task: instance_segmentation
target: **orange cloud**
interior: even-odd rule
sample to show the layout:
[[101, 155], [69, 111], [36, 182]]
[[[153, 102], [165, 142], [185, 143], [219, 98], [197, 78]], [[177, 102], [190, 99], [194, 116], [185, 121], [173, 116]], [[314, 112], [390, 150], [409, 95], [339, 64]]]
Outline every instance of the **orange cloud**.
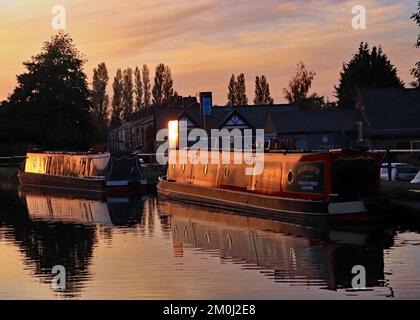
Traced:
[[[293, 74], [297, 62], [301, 60], [317, 72], [313, 90], [332, 98], [334, 84], [338, 83], [338, 76], [343, 62], [349, 60], [361, 41], [383, 45], [385, 51], [400, 71], [400, 75], [406, 83], [410, 82], [409, 68], [418, 60], [418, 51], [413, 46], [417, 31], [414, 23], [409, 20], [410, 13], [415, 10], [415, 3], [409, 0], [391, 3], [381, 0], [366, 0], [362, 2], [367, 7], [367, 30], [357, 32], [351, 28], [351, 9], [355, 2], [348, 0], [339, 1], [327, 0], [314, 1], [242, 0], [213, 1], [209, 0], [152, 0], [115, 2], [110, 0], [100, 1], [64, 0], [60, 2], [67, 9], [67, 27], [79, 48], [89, 60], [86, 69], [90, 77], [92, 68], [102, 61], [107, 63], [111, 80], [117, 68], [146, 64], [152, 68], [160, 62], [168, 63], [173, 69], [176, 89], [183, 95], [194, 94], [202, 90], [213, 91], [216, 103], [223, 104], [225, 100], [227, 83], [231, 73], [244, 72], [246, 76], [249, 100], [253, 99], [253, 80], [258, 73], [267, 75], [275, 102], [283, 102], [281, 91]], [[35, 2], [28, 0], [2, 0], [0, 7], [0, 37], [2, 44], [0, 55], [0, 100], [5, 98], [15, 85], [15, 75], [23, 71], [22, 62], [38, 52], [42, 42], [48, 39], [54, 32], [50, 27], [51, 15], [50, 10], [56, 4], [56, 0], [43, 0]]]

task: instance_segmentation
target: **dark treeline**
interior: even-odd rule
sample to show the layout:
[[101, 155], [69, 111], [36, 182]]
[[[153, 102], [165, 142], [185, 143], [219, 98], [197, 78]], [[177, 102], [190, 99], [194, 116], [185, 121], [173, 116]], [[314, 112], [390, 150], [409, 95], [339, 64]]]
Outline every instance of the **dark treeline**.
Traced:
[[133, 68], [118, 69], [113, 79], [112, 86], [113, 93], [111, 99], [109, 99], [106, 89], [109, 79], [107, 69], [105, 63], [101, 63], [94, 69], [92, 86], [93, 106], [93, 112], [100, 127], [104, 130], [119, 126], [133, 119], [146, 116], [155, 108], [166, 107], [173, 107], [179, 105], [180, 101], [180, 97], [173, 87], [173, 80], [171, 70], [169, 66], [162, 64], [156, 65], [154, 77], [153, 87], [150, 78], [150, 73], [149, 68], [146, 64], [141, 67], [136, 66], [133, 72]]
[[[93, 71], [92, 85], [90, 89], [84, 67], [86, 60], [76, 47], [68, 34], [60, 32], [44, 44], [40, 53], [24, 63], [26, 71], [17, 76], [17, 85], [6, 101], [0, 103], [0, 154], [16, 153], [15, 146], [21, 144], [26, 148], [30, 146], [53, 150], [86, 150], [96, 144], [106, 142], [108, 129], [121, 125], [130, 120], [150, 114], [153, 108], [179, 106], [181, 98], [173, 88], [172, 70], [167, 65], [159, 64], [155, 69], [153, 85], [151, 81], [148, 65], [134, 68], [118, 69], [112, 83], [112, 97], [108, 96], [107, 89], [110, 78], [105, 63], [100, 63]], [[7, 151], [5, 146], [10, 146]]]
[[[330, 102], [315, 92], [309, 93], [316, 75], [314, 71], [308, 70], [303, 62], [298, 63], [295, 76], [289, 82], [287, 87], [283, 88], [283, 97], [287, 102], [296, 104], [302, 108], [349, 107], [353, 107], [357, 94], [358, 88], [393, 88], [404, 87], [403, 81], [398, 77], [396, 67], [392, 65], [389, 59], [380, 46], [370, 49], [368, 43], [362, 42], [351, 60], [344, 64], [341, 72], [338, 86], [334, 86], [335, 92], [336, 102]], [[233, 73], [228, 85], [227, 105], [234, 106], [244, 106], [248, 105], [245, 83], [245, 77], [242, 72], [236, 79]], [[271, 97], [270, 88], [265, 76], [256, 76], [255, 87], [255, 92], [254, 105], [270, 105], [274, 103]], [[412, 84], [413, 87], [419, 87], [420, 61], [412, 71], [412, 74], [416, 80]]]
[[[343, 64], [338, 85], [334, 87], [336, 102], [331, 102], [316, 93], [309, 94], [309, 92], [316, 74], [313, 70], [308, 70], [303, 62], [298, 63], [297, 67], [296, 74], [289, 82], [287, 87], [283, 89], [283, 97], [287, 102], [296, 104], [302, 108], [347, 107], [353, 107], [355, 102], [358, 88], [404, 88], [404, 82], [399, 78], [397, 69], [391, 62], [388, 57], [383, 51], [381, 46], [373, 46], [371, 50], [368, 43], [361, 42], [358, 50], [350, 61]], [[248, 105], [245, 82], [245, 77], [242, 72], [236, 79], [233, 73], [228, 84], [227, 106], [244, 106]], [[272, 105], [274, 102], [271, 96], [269, 85], [264, 75], [256, 77], [255, 86], [255, 93], [254, 104], [263, 106], [266, 105]], [[420, 89], [420, 61], [414, 65], [410, 72], [414, 79], [410, 84], [411, 87]], [[417, 11], [410, 17], [420, 28], [420, 0], [418, 0]], [[420, 34], [418, 34], [415, 46], [420, 48]]]

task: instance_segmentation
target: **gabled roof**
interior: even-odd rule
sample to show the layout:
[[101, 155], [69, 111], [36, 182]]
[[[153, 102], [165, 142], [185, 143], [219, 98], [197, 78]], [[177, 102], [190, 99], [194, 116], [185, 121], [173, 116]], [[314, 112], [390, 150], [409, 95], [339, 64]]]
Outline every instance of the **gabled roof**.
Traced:
[[310, 110], [294, 112], [295, 111], [281, 112], [271, 112], [268, 116], [265, 127], [267, 132], [272, 132], [274, 131], [279, 134], [314, 133], [351, 131], [355, 129], [355, 122], [359, 121], [360, 117], [360, 113], [354, 109], [343, 109], [333, 108], [335, 109], [319, 110]]
[[359, 95], [355, 106], [361, 111], [369, 127], [374, 130], [398, 131], [405, 130], [420, 129], [420, 90], [416, 89], [384, 88], [378, 89], [359, 89]]
[[262, 106], [232, 106], [214, 107], [213, 110], [212, 121], [213, 119], [213, 128], [217, 129], [221, 128], [230, 117], [235, 113], [239, 116], [252, 127], [255, 128], [260, 129], [264, 128], [265, 121], [269, 113], [274, 112], [294, 112], [298, 111], [298, 107], [294, 105], [286, 104], [278, 104], [280, 105]]
[[166, 128], [169, 121], [173, 120], [177, 120], [181, 117], [185, 115], [195, 124], [200, 127], [202, 126], [202, 120], [199, 108], [156, 108], [154, 111], [155, 123], [157, 131], [161, 129]]

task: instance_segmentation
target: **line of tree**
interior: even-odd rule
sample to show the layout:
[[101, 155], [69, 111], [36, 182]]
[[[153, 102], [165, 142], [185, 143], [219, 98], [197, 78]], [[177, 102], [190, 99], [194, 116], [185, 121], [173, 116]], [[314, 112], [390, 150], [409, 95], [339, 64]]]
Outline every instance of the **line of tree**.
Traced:
[[[298, 63], [295, 76], [290, 80], [287, 87], [283, 89], [283, 97], [288, 103], [297, 105], [301, 108], [350, 107], [354, 106], [357, 93], [359, 88], [404, 88], [404, 82], [399, 78], [397, 69], [391, 62], [380, 46], [375, 46], [371, 49], [367, 43], [362, 42], [351, 60], [344, 64], [341, 72], [338, 86], [334, 86], [337, 102], [333, 102], [325, 101], [324, 97], [319, 95], [315, 92], [309, 95], [309, 92], [316, 74], [313, 70], [308, 70], [303, 62]], [[233, 74], [228, 85], [228, 98], [227, 105], [234, 106], [247, 105], [245, 82], [245, 78], [242, 72], [236, 79]], [[254, 105], [269, 105], [273, 104], [273, 100], [270, 95], [270, 91], [269, 86], [264, 76], [257, 76], [255, 83], [255, 92]], [[415, 79], [411, 84], [415, 88], [420, 87], [420, 63], [419, 61], [411, 71], [411, 73]], [[411, 17], [420, 25], [420, 13], [418, 12]], [[420, 46], [420, 40], [418, 39], [416, 45]]]
[[[230, 106], [248, 106], [248, 99], [246, 93], [246, 88], [245, 77], [243, 72], [236, 77], [233, 73], [228, 86], [227, 105]], [[270, 88], [265, 76], [261, 75], [256, 77], [255, 82], [255, 91], [254, 104], [259, 105], [273, 105], [273, 100], [270, 93]]]
[[[315, 93], [308, 97], [308, 93], [315, 75], [315, 72], [307, 70], [303, 62], [300, 62], [297, 66], [297, 72], [296, 74], [289, 83], [288, 87], [283, 89], [284, 98], [290, 103], [295, 103], [303, 106], [306, 102], [306, 100], [310, 100], [311, 104], [320, 105], [325, 105], [323, 97], [320, 97]], [[240, 73], [236, 79], [233, 73], [231, 77], [228, 85], [227, 106], [244, 106], [248, 105], [248, 99], [246, 93], [245, 77], [243, 73]], [[274, 101], [270, 92], [270, 87], [264, 74], [255, 78], [255, 90], [254, 105], [262, 106], [273, 105]]]
[[[325, 101], [323, 97], [315, 93], [308, 95], [310, 89], [316, 73], [311, 70], [307, 70], [303, 62], [298, 63], [296, 75], [290, 80], [287, 88], [283, 88], [283, 97], [287, 102], [297, 104], [300, 108], [345, 107], [353, 107], [357, 96], [357, 89], [362, 88], [404, 88], [404, 82], [399, 78], [397, 68], [392, 64], [387, 56], [383, 51], [381, 46], [374, 46], [370, 49], [368, 43], [361, 42], [357, 51], [349, 62], [343, 64], [338, 86], [334, 86], [337, 102], [333, 102]], [[237, 78], [232, 74], [228, 87], [228, 98], [227, 105], [235, 106], [242, 105], [247, 105], [245, 82], [245, 78], [242, 72]], [[254, 105], [268, 105], [273, 104], [273, 100], [270, 95], [269, 86], [264, 76], [258, 77], [257, 75], [255, 83], [255, 92]], [[420, 61], [418, 61], [410, 71], [414, 79], [410, 84], [413, 88], [420, 88]], [[417, 11], [413, 13], [410, 18], [420, 27], [420, 0], [417, 5]], [[420, 34], [418, 34], [415, 46], [420, 48]]]
[[173, 82], [172, 73], [170, 67], [160, 63], [155, 69], [154, 84], [152, 89], [149, 69], [147, 65], [143, 65], [141, 69], [136, 65], [134, 72], [131, 68], [121, 69], [117, 70], [112, 83], [113, 94], [112, 98], [111, 107], [109, 107], [109, 100], [106, 89], [109, 78], [105, 63], [100, 63], [97, 68], [94, 68], [92, 85], [93, 99], [92, 99], [95, 117], [101, 128], [106, 130], [107, 126], [116, 127], [132, 119], [137, 116], [142, 116], [146, 115], [151, 111], [153, 107], [171, 107], [178, 104], [180, 97], [173, 87]]

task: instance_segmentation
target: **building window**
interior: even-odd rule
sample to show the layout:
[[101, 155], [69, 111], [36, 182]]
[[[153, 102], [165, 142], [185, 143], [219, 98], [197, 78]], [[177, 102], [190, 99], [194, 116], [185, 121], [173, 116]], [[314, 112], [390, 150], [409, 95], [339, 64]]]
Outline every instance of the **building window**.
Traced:
[[229, 128], [234, 128], [245, 129], [250, 127], [243, 121], [243, 119], [236, 114], [233, 114], [226, 123], [224, 127]]

